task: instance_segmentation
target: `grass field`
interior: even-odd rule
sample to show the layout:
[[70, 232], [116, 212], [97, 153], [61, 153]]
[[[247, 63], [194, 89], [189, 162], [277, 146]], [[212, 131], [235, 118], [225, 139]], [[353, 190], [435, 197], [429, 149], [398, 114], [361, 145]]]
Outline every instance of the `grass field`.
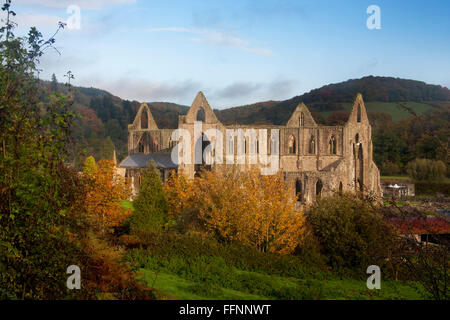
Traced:
[[[407, 284], [390, 280], [382, 282], [380, 290], [369, 290], [366, 286], [365, 280], [345, 279], [320, 280], [310, 279], [301, 279], [264, 275], [259, 273], [243, 271], [237, 271], [243, 274], [252, 274], [253, 276], [265, 278], [269, 285], [276, 290], [282, 292], [284, 288], [290, 288], [292, 292], [298, 292], [297, 296], [291, 294], [284, 299], [320, 299], [343, 300], [365, 300], [370, 299], [378, 300], [382, 299], [395, 300], [411, 300], [424, 299], [417, 291]], [[143, 281], [149, 286], [157, 289], [157, 298], [162, 299], [205, 300], [212, 299], [219, 300], [223, 299], [232, 300], [250, 300], [283, 299], [283, 297], [266, 296], [262, 294], [251, 293], [251, 288], [244, 291], [240, 291], [228, 288], [211, 286], [206, 283], [200, 283], [184, 279], [183, 277], [177, 275], [162, 272], [158, 273], [154, 271], [146, 269], [139, 269], [140, 274], [139, 279]]]
[[[365, 102], [365, 105], [368, 112], [372, 111], [389, 113], [392, 117], [392, 121], [396, 122], [411, 116], [411, 114], [396, 103], [388, 102]], [[419, 115], [424, 113], [433, 107], [430, 105], [425, 103], [411, 102], [404, 103], [410, 108], [417, 114]], [[343, 109], [345, 110], [341, 112], [350, 112], [353, 105], [352, 103], [342, 103]], [[326, 119], [334, 112], [321, 112], [321, 115]]]

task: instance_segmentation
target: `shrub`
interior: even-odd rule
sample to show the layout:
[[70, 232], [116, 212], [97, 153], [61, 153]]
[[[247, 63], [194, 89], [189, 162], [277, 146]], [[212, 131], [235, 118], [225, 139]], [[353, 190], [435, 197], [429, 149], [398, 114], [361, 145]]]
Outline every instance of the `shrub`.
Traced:
[[416, 159], [408, 163], [407, 168], [407, 172], [410, 177], [416, 181], [441, 181], [445, 176], [447, 171], [446, 166], [442, 161], [438, 160], [438, 161], [427, 159]]
[[360, 199], [353, 195], [337, 196], [319, 200], [306, 214], [307, 221], [309, 222], [322, 248], [322, 253], [327, 257], [329, 265], [337, 271], [356, 273], [361, 275], [365, 273], [366, 267], [373, 264], [381, 266], [384, 262], [389, 244], [389, 229], [383, 220], [382, 215], [377, 212], [367, 200]]
[[134, 208], [134, 212], [130, 218], [130, 226], [132, 233], [136, 234], [148, 232], [157, 232], [163, 230], [165, 224], [168, 220], [168, 206], [165, 198], [159, 173], [155, 165], [152, 163], [149, 168], [143, 170], [141, 184], [138, 196], [133, 203]]

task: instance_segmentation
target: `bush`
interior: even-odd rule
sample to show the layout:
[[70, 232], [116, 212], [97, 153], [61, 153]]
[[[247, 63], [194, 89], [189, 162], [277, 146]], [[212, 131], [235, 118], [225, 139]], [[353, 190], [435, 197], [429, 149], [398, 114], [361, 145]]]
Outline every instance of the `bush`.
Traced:
[[373, 264], [383, 266], [389, 244], [389, 229], [383, 220], [382, 215], [377, 212], [367, 200], [360, 199], [353, 195], [337, 196], [319, 200], [311, 210], [306, 213], [307, 220], [310, 224], [321, 246], [323, 254], [327, 257], [329, 265], [337, 271], [346, 273], [347, 272], [365, 275], [366, 267]]
[[445, 195], [446, 196], [450, 196], [450, 183], [442, 183], [422, 182], [417, 182], [415, 185], [415, 191], [416, 195], [435, 195], [436, 193], [440, 193]]
[[148, 232], [158, 232], [164, 229], [164, 226], [168, 220], [168, 206], [165, 198], [159, 173], [155, 165], [152, 163], [149, 168], [143, 170], [141, 184], [138, 196], [133, 203], [134, 208], [134, 212], [130, 218], [130, 226], [132, 233], [137, 234]]
[[439, 160], [438, 161], [427, 159], [416, 159], [408, 163], [407, 168], [407, 172], [410, 177], [416, 181], [434, 181], [438, 182], [443, 180], [445, 177], [447, 169], [445, 164]]

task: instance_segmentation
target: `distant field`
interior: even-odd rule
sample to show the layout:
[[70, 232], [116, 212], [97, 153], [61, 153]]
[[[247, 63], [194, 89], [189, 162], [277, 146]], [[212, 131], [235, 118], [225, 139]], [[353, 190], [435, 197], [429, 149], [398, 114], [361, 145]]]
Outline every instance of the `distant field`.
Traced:
[[[411, 114], [396, 103], [388, 102], [365, 102], [365, 104], [367, 111], [382, 112], [392, 115], [392, 119], [396, 122], [411, 116]], [[406, 106], [412, 109], [415, 113], [419, 115], [424, 113], [433, 107], [431, 105], [424, 103], [410, 102], [406, 102]], [[350, 112], [353, 105], [352, 103], [342, 103], [342, 107], [346, 110], [341, 112]], [[334, 112], [321, 112], [321, 115], [326, 119]]]

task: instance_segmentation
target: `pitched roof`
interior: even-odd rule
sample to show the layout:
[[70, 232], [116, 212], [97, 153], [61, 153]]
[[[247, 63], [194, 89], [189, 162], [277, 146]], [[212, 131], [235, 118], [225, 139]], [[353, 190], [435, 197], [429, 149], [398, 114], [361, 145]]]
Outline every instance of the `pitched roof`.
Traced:
[[171, 153], [164, 153], [162, 154], [135, 154], [127, 156], [120, 164], [120, 167], [127, 168], [134, 168], [138, 167], [140, 168], [147, 167], [152, 159], [155, 163], [157, 168], [176, 169], [177, 165], [172, 161], [171, 157]]

